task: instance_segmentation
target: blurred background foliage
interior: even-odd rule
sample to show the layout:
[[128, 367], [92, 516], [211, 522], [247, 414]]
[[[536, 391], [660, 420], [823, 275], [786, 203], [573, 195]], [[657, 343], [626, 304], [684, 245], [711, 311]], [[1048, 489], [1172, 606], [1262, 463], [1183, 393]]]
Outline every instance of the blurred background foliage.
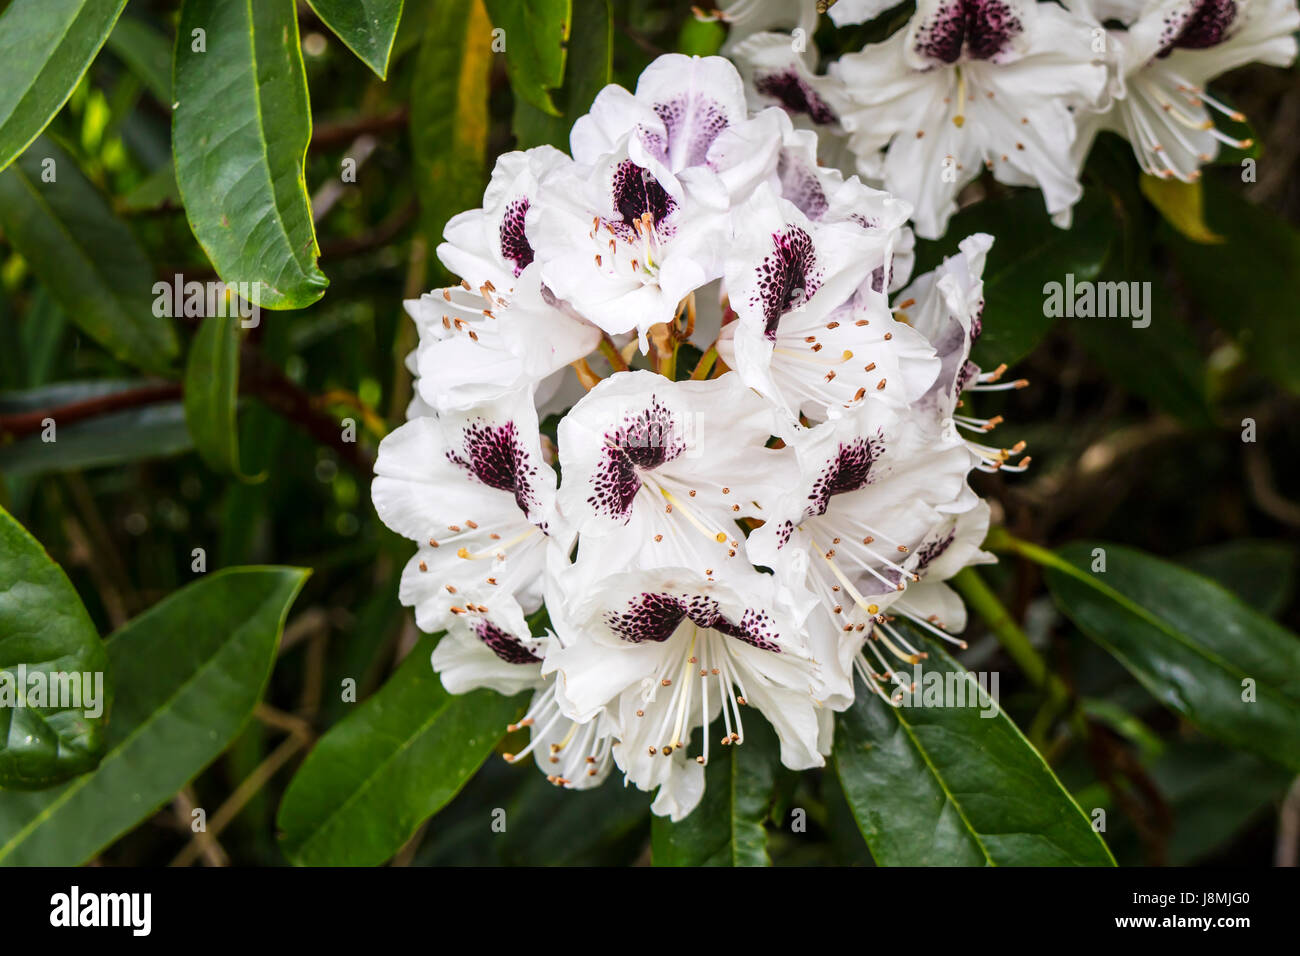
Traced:
[[[384, 18], [402, 14], [387, 58], [381, 37], [353, 53], [323, 19], [347, 4], [296, 4], [311, 123], [304, 173], [327, 288], [304, 279], [289, 310], [266, 310], [246, 336], [219, 331], [202, 347], [195, 319], [166, 319], [178, 346], [151, 366], [128, 358], [67, 293], [58, 263], [32, 261], [18, 242], [32, 211], [15, 206], [14, 175], [32, 155], [61, 154], [103, 204], [107, 220], [77, 236], [91, 261], [112, 259], [122, 229], [143, 249], [150, 282], [217, 278], [184, 210], [173, 163], [173, 45], [184, 22], [220, 14], [201, 1], [133, 0], [36, 145], [0, 177], [0, 501], [66, 571], [99, 633], [107, 635], [195, 580], [193, 549], [204, 548], [208, 570], [273, 563], [312, 569], [289, 614], [262, 702], [214, 762], [93, 856], [103, 864], [286, 863], [275, 820], [286, 787], [310, 746], [356, 707], [338, 689], [351, 677], [365, 702], [420, 640], [410, 613], [397, 602], [397, 579], [410, 547], [380, 525], [369, 502], [369, 474], [378, 439], [402, 420], [412, 383], [402, 361], [415, 342], [400, 301], [452, 280], [431, 255], [447, 217], [477, 204], [495, 156], [512, 148], [566, 142], [568, 127], [607, 80], [629, 85], [659, 52], [715, 52], [725, 28], [693, 19], [688, 2], [575, 0], [562, 83], [522, 11], [548, 4], [435, 0], [358, 4]], [[1300, 278], [1300, 72], [1250, 67], [1223, 80], [1220, 96], [1249, 115], [1257, 141], [1257, 179], [1243, 184], [1241, 155], [1227, 155], [1204, 177], [1205, 226], [1224, 242], [1188, 237], [1186, 194], [1167, 198], [1143, 184], [1127, 143], [1105, 136], [1093, 150], [1072, 231], [1054, 231], [1037, 196], [978, 180], [944, 241], [921, 244], [918, 271], [931, 267], [971, 230], [994, 232], [982, 363], [1010, 362], [1032, 387], [980, 400], [1034, 455], [1028, 475], [977, 475], [977, 489], [1016, 538], [1054, 546], [1080, 538], [1120, 542], [1201, 572], [1293, 631], [1300, 624], [1295, 551], [1300, 524], [1300, 336], [1294, 331]], [[984, 576], [1085, 715], [1079, 724], [1042, 717], [1043, 695], [973, 614], [963, 665], [1002, 673], [1002, 706], [1033, 739], [1082, 807], [1108, 810], [1107, 841], [1121, 864], [1267, 864], [1283, 857], [1300, 819], [1296, 796], [1283, 808], [1293, 772], [1207, 737], [1165, 705], [1056, 609], [1039, 565], [1009, 554]], [[397, 864], [647, 863], [651, 855], [647, 796], [613, 781], [590, 794], [554, 791], [534, 769], [492, 760], [396, 853]], [[767, 806], [767, 851], [775, 864], [872, 863], [831, 770], [779, 779]], [[1067, 271], [1153, 281], [1156, 313], [1147, 330], [1109, 320], [1045, 320], [1041, 285]], [[222, 449], [203, 424], [222, 427], [221, 361], [235, 354], [239, 445]], [[816, 42], [830, 56], [884, 35], [881, 21], [863, 28], [820, 28]], [[515, 68], [490, 48], [492, 22], [543, 52]], [[214, 82], [240, 64], [216, 59], [185, 83]], [[43, 442], [33, 422], [58, 409], [58, 442]], [[509, 830], [493, 833], [485, 808], [506, 808]], [[196, 381], [217, 393], [186, 417]], [[807, 810], [807, 834], [784, 825], [793, 806]], [[110, 288], [88, 292], [147, 299], [144, 288]], [[193, 808], [207, 808], [208, 832], [191, 832]], [[1244, 420], [1255, 420], [1258, 440], [1242, 442]], [[0, 830], [13, 811], [0, 793]], [[356, 442], [344, 440], [344, 419], [354, 421]], [[341, 177], [347, 160], [355, 161], [355, 183]], [[171, 640], [190, 638], [184, 616]]]

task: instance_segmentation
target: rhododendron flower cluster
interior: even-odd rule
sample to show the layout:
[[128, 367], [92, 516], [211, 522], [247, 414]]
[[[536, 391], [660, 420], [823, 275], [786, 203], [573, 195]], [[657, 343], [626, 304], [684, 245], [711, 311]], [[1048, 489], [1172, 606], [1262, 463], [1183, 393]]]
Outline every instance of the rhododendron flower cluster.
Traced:
[[726, 51], [740, 65], [750, 105], [782, 107], [797, 126], [821, 133], [821, 161], [856, 173], [911, 204], [917, 236], [934, 239], [944, 234], [961, 190], [985, 171], [1010, 186], [1037, 186], [1057, 225], [1069, 227], [1072, 207], [1081, 198], [1080, 171], [1097, 132], [1108, 129], [1127, 137], [1147, 174], [1193, 182], [1223, 144], [1242, 149], [1253, 145], [1216, 128], [1214, 113], [1240, 123], [1246, 117], [1206, 92], [1207, 81], [1249, 61], [1286, 67], [1296, 59], [1297, 0], [1065, 0], [1064, 5], [1038, 0], [919, 0], [912, 18], [885, 39], [822, 65], [811, 37], [821, 7], [837, 26], [866, 22], [893, 6], [882, 0], [731, 0], [709, 15], [729, 23]]
[[500, 157], [480, 207], [452, 218], [437, 254], [463, 281], [406, 304], [420, 337], [409, 363], [418, 384], [407, 422], [381, 443], [372, 495], [381, 519], [416, 544], [399, 591], [424, 631], [445, 631], [431, 661], [449, 691], [530, 692], [527, 745], [507, 759], [533, 758], [553, 783], [573, 789], [598, 785], [616, 766], [627, 782], [656, 793], [653, 810], [679, 820], [701, 800], [707, 762], [724, 747], [742, 746], [756, 720], [771, 724], [788, 768], [820, 767], [830, 751], [834, 714], [865, 692], [894, 703], [908, 683], [898, 665], [919, 661], [918, 630], [958, 644], [966, 611], [944, 581], [964, 566], [991, 559], [980, 550], [990, 513], [967, 483], [972, 469], [1016, 469], [1018, 452], [974, 441], [997, 423], [970, 416], [962, 396], [973, 389], [1018, 387], [969, 361], [984, 320], [981, 275], [992, 237], [974, 234], [938, 269], [912, 279], [911, 204], [818, 162], [818, 133], [794, 124], [784, 109], [747, 102], [743, 75], [725, 59], [666, 55], [642, 73], [635, 92], [607, 86], [572, 130], [571, 157], [547, 146]]

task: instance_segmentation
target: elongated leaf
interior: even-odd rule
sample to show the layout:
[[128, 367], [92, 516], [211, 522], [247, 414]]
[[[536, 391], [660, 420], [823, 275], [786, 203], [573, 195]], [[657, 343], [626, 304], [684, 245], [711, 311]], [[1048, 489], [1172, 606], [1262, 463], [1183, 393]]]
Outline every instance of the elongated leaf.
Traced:
[[412, 94], [411, 135], [418, 171], [417, 187], [422, 209], [424, 232], [432, 250], [439, 241], [448, 218], [457, 211], [481, 205], [486, 159], [488, 76], [491, 59], [491, 27], [481, 0], [435, 5], [430, 14], [418, 56]]
[[[173, 150], [177, 180], [192, 230], [225, 283], [258, 283], [261, 306], [276, 309], [299, 309], [319, 300], [329, 282], [316, 266], [318, 250], [304, 177], [304, 158], [311, 134], [311, 118], [293, 0], [184, 0], [177, 39], [174, 72]], [[195, 30], [202, 31], [204, 51], [196, 50]]]
[[1168, 223], [1180, 233], [1192, 241], [1204, 244], [1220, 244], [1225, 240], [1207, 225], [1205, 219], [1202, 183], [1199, 179], [1190, 184], [1174, 178], [1162, 179], [1144, 173], [1139, 180], [1142, 193], [1159, 211]]
[[[103, 644], [78, 595], [60, 567], [51, 560], [39, 543], [4, 509], [0, 507], [0, 788], [35, 789], [52, 785], [95, 768], [104, 750], [104, 726], [109, 694], [107, 656]], [[33, 679], [43, 685], [44, 706], [33, 705]], [[69, 695], [62, 701], [54, 699], [58, 688], [65, 688]]]
[[1072, 228], [1065, 231], [1054, 226], [1043, 210], [1041, 196], [1034, 192], [1026, 192], [1007, 199], [978, 203], [955, 215], [942, 242], [925, 244], [918, 252], [917, 273], [936, 267], [943, 256], [955, 254], [959, 240], [975, 232], [988, 232], [996, 238], [983, 271], [985, 300], [983, 332], [974, 350], [974, 361], [986, 367], [1014, 363], [1032, 350], [1057, 320], [1046, 312], [1046, 282], [1065, 283], [1067, 274], [1072, 274], [1076, 282], [1096, 279], [1105, 261], [1116, 229], [1107, 198], [1089, 191], [1074, 208]]
[[1206, 428], [1214, 426], [1214, 417], [1208, 391], [1205, 363], [1195, 339], [1182, 318], [1170, 305], [1170, 294], [1164, 282], [1152, 272], [1133, 273], [1123, 277], [1108, 271], [1102, 282], [1126, 282], [1131, 293], [1129, 302], [1144, 301], [1146, 327], [1135, 327], [1133, 323], [1144, 319], [1115, 317], [1079, 318], [1068, 320], [1071, 333], [1117, 384], [1176, 416], [1191, 427]]
[[67, 100], [111, 32], [127, 0], [13, 0], [0, 16], [0, 64], [4, 65], [4, 82], [0, 84], [0, 171], [9, 165], [44, 129]]
[[[1240, 830], [1278, 804], [1293, 776], [1288, 771], [1254, 756], [1198, 736], [1176, 740], [1146, 766], [1147, 773], [1167, 805], [1172, 824], [1165, 863], [1176, 866], [1192, 864], [1228, 843]], [[1111, 828], [1106, 837], [1122, 861], [1143, 862], [1139, 839], [1130, 821], [1122, 812], [1110, 815]]]
[[[1213, 581], [1154, 557], [1113, 544], [1075, 542], [1061, 549], [1055, 561], [1047, 561], [1047, 580], [1057, 605], [1083, 632], [1116, 657], [1158, 700], [1214, 737], [1300, 772], [1300, 638], [1246, 605]], [[1095, 547], [1104, 550], [1105, 572], [1093, 572]]]
[[1251, 204], [1224, 189], [1205, 184], [1206, 214], [1210, 227], [1228, 241], [1222, 245], [1207, 246], [1171, 233], [1171, 246], [1181, 274], [1196, 304], [1238, 339], [1258, 368], [1280, 385], [1300, 393], [1300, 338], [1296, 334], [1292, 310], [1300, 267], [1300, 233], [1269, 210]]
[[47, 138], [42, 138], [0, 177], [0, 222], [7, 238], [30, 265], [62, 309], [79, 328], [125, 362], [153, 371], [166, 370], [179, 350], [170, 320], [153, 314], [153, 273], [148, 259], [128, 228], [118, 220], [69, 156]]
[[682, 821], [673, 824], [667, 817], [655, 816], [652, 826], [652, 856], [655, 866], [770, 866], [764, 822], [771, 809], [777, 778], [782, 771], [779, 759], [779, 744], [769, 725], [757, 714], [745, 721], [745, 739], [743, 745], [722, 748], [711, 745], [710, 761], [706, 769], [706, 787], [701, 803]]
[[108, 732], [108, 748], [97, 770], [43, 794], [0, 793], [0, 863], [12, 865], [77, 865], [88, 859], [153, 812], [218, 756], [244, 725], [261, 696], [271, 669], [285, 617], [308, 573], [301, 569], [274, 567], [242, 567], [215, 572], [178, 591], [126, 625], [108, 641], [108, 656], [116, 687], [114, 710]]
[[487, 6], [493, 26], [503, 31], [507, 68], [512, 88], [517, 96], [546, 113], [556, 116], [559, 112], [549, 93], [560, 86], [564, 80], [567, 49], [573, 15], [572, 0], [487, 0]]
[[513, 124], [517, 148], [524, 149], [547, 143], [568, 152], [570, 131], [575, 120], [589, 110], [598, 92], [612, 80], [613, 20], [609, 0], [573, 0], [573, 23], [569, 64], [563, 88], [553, 98], [559, 109], [559, 116], [548, 114], [522, 98], [516, 98]]
[[138, 18], [128, 17], [120, 19], [107, 40], [109, 49], [121, 59], [159, 101], [171, 108], [171, 80], [172, 52], [170, 43], [164, 35]]
[[210, 317], [202, 321], [192, 343], [185, 376], [184, 403], [187, 423], [199, 454], [210, 466], [225, 473], [238, 474], [240, 469], [237, 418], [239, 363], [239, 319], [237, 315]]
[[[838, 719], [833, 758], [846, 799], [878, 865], [998, 865], [1005, 866], [1114, 865], [1107, 847], [1040, 755], [976, 681], [936, 643], [917, 635], [928, 654], [911, 706], [893, 708], [860, 686], [854, 706]], [[956, 688], [961, 680], [964, 706], [952, 699], [935, 702], [924, 695], [936, 680]]]
[[393, 856], [424, 821], [441, 809], [476, 771], [502, 737], [507, 724], [522, 712], [522, 698], [507, 698], [485, 689], [464, 695], [447, 694], [429, 662], [435, 640], [425, 636], [385, 685], [321, 738], [288, 787], [278, 815], [284, 853], [300, 865], [378, 865]]
[[1275, 616], [1286, 608], [1294, 590], [1297, 565], [1296, 548], [1281, 542], [1250, 539], [1242, 539], [1224, 544], [1203, 548], [1181, 557], [1180, 564], [1213, 580], [1233, 593], [1246, 604], [1269, 616]]
[[403, 9], [403, 0], [308, 0], [309, 4], [325, 24], [381, 79], [386, 79], [389, 60]]

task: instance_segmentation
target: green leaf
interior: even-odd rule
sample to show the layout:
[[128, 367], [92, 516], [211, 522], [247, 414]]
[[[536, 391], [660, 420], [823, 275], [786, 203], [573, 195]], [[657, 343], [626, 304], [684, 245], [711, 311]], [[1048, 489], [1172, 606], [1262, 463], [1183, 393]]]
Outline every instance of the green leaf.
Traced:
[[310, 5], [324, 23], [381, 79], [386, 79], [390, 56], [403, 10], [403, 0], [308, 0]]
[[655, 816], [652, 826], [652, 857], [655, 866], [770, 866], [764, 821], [768, 816], [778, 775], [782, 772], [776, 735], [764, 719], [756, 714], [746, 722], [744, 743], [723, 748], [710, 741], [712, 754], [706, 770], [706, 785], [701, 803], [679, 823], [672, 823], [668, 818]]
[[1207, 182], [1205, 189], [1209, 225], [1227, 240], [1225, 245], [1205, 246], [1171, 233], [1171, 247], [1179, 269], [1193, 300], [1222, 327], [1235, 335], [1259, 370], [1292, 392], [1300, 392], [1300, 336], [1296, 336], [1293, 309], [1296, 276], [1300, 274], [1300, 233], [1267, 209], [1252, 204], [1234, 194]]
[[[1185, 740], [1176, 740], [1146, 766], [1146, 772], [1167, 806], [1172, 825], [1165, 864], [1176, 866], [1191, 865], [1224, 846], [1250, 822], [1266, 814], [1284, 795], [1293, 775], [1275, 765], [1197, 735]], [[1138, 838], [1130, 821], [1124, 814], [1113, 814], [1108, 838], [1119, 857], [1137, 862], [1142, 860]]]
[[550, 95], [550, 91], [560, 87], [564, 79], [568, 44], [573, 16], [573, 0], [487, 0], [487, 8], [493, 25], [503, 32], [507, 68], [512, 88], [516, 96], [548, 114], [560, 115]]
[[178, 209], [183, 203], [176, 182], [173, 162], [169, 159], [118, 200], [118, 209], [130, 213], [157, 210], [167, 205]]
[[[105, 713], [108, 705], [108, 657], [99, 636], [78, 595], [61, 568], [49, 558], [42, 546], [7, 512], [0, 507], [0, 787], [20, 789], [44, 788], [95, 768], [104, 750]], [[80, 706], [19, 706], [19, 701], [29, 701], [33, 678], [39, 674], [46, 693], [55, 694], [58, 687], [72, 695], [63, 702]]]
[[1149, 325], [1134, 328], [1133, 319], [1121, 317], [1076, 318], [1069, 320], [1069, 330], [1111, 379], [1125, 389], [1175, 416], [1192, 428], [1211, 428], [1215, 423], [1204, 359], [1196, 340], [1176, 309], [1171, 308], [1171, 297], [1164, 281], [1147, 268], [1140, 272], [1122, 275], [1107, 272], [1098, 288], [1106, 282], [1150, 282], [1146, 305]]
[[[184, 0], [178, 32], [174, 68], [173, 152], [177, 179], [192, 231], [226, 284], [256, 283], [262, 308], [299, 309], [321, 298], [329, 282], [316, 266], [318, 250], [304, 176], [304, 159], [311, 135], [311, 117], [293, 0]], [[206, 51], [195, 51], [194, 30], [203, 30]]]
[[1067, 274], [1073, 274], [1075, 282], [1095, 280], [1106, 260], [1116, 229], [1108, 199], [1103, 195], [1089, 190], [1074, 208], [1072, 227], [1067, 231], [1054, 226], [1042, 208], [1042, 197], [1032, 190], [1004, 199], [977, 203], [953, 216], [944, 241], [924, 244], [919, 251], [916, 274], [936, 267], [944, 256], [956, 254], [958, 241], [975, 232], [986, 232], [996, 237], [984, 268], [984, 330], [974, 350], [974, 360], [988, 369], [1000, 363], [1011, 365], [1030, 352], [1057, 321], [1046, 313], [1044, 284], [1050, 282], [1065, 283]]
[[276, 567], [243, 567], [223, 570], [201, 578], [134, 619], [110, 638], [106, 649], [116, 689], [105, 754], [97, 770], [41, 794], [0, 793], [0, 864], [78, 866], [149, 816], [213, 761], [239, 732], [260, 699], [272, 667], [286, 614], [308, 574], [300, 569]]
[[484, 180], [488, 126], [488, 78], [491, 61], [491, 26], [480, 0], [463, 3], [441, 3], [432, 9], [418, 55], [413, 82], [410, 130], [417, 169], [417, 186], [423, 217], [423, 230], [431, 249], [439, 242], [444, 226], [453, 213], [481, 205]]
[[111, 32], [127, 0], [13, 0], [0, 16], [0, 63], [4, 63], [4, 82], [0, 86], [0, 171], [6, 167], [36, 139], [67, 100]]
[[164, 35], [141, 20], [133, 17], [127, 17], [120, 20], [108, 38], [108, 48], [122, 60], [160, 102], [170, 108], [172, 83], [171, 71], [172, 63], [171, 45]]
[[[1047, 566], [1047, 581], [1058, 607], [1086, 634], [1118, 659], [1153, 696], [1211, 736], [1300, 772], [1300, 638], [1246, 605], [1213, 581], [1154, 557], [1114, 544], [1075, 541], [1057, 553], [1020, 550]], [[1092, 572], [1095, 548], [1104, 549], [1105, 571]]]
[[[37, 433], [8, 444], [0, 444], [0, 473], [13, 477], [81, 470], [173, 455], [190, 450], [193, 446], [181, 403], [175, 400], [100, 415], [81, 421], [56, 425], [55, 440], [47, 442]], [[99, 380], [39, 387], [25, 391], [0, 393], [0, 414], [20, 414], [72, 404], [155, 383], [132, 381]]]
[[[861, 686], [854, 705], [837, 720], [833, 759], [846, 798], [876, 862], [881, 866], [960, 865], [1011, 865], [1016, 866], [1113, 865], [1113, 858], [1087, 818], [1017, 727], [964, 669], [934, 641], [913, 632], [928, 652], [911, 706], [892, 707]], [[965, 706], [923, 706], [929, 681], [956, 682], [964, 679]]]
[[1195, 242], [1205, 244], [1221, 244], [1225, 239], [1213, 231], [1205, 222], [1202, 183], [1199, 179], [1190, 183], [1172, 178], [1163, 179], [1144, 173], [1140, 178], [1140, 187], [1143, 194], [1157, 209], [1169, 224], [1184, 236]]
[[560, 105], [560, 116], [550, 115], [521, 98], [516, 98], [513, 127], [516, 137], [516, 147], [522, 150], [546, 143], [568, 152], [571, 127], [576, 119], [587, 112], [599, 91], [612, 80], [613, 21], [609, 0], [573, 0], [573, 29], [570, 44], [571, 57], [565, 82], [553, 99]]
[[384, 686], [320, 739], [289, 785], [277, 816], [284, 851], [291, 861], [301, 865], [379, 865], [394, 855], [424, 821], [440, 810], [478, 769], [504, 734], [506, 725], [521, 713], [521, 700], [482, 690], [461, 696], [447, 693], [429, 663], [435, 639], [425, 635]]
[[191, 345], [184, 383], [184, 406], [187, 421], [197, 452], [213, 468], [224, 473], [238, 475], [240, 471], [237, 414], [239, 369], [239, 316], [210, 316], [202, 321]]
[[1180, 563], [1191, 570], [1207, 577], [1234, 593], [1246, 604], [1269, 616], [1275, 616], [1285, 609], [1293, 593], [1297, 564], [1297, 551], [1292, 545], [1274, 541], [1243, 539], [1219, 545], [1203, 548], [1182, 556]]
[[118, 220], [69, 156], [46, 137], [41, 139], [0, 176], [0, 221], [6, 237], [29, 264], [54, 299], [77, 326], [121, 360], [150, 371], [165, 371], [180, 349], [170, 320], [153, 314], [153, 273], [147, 256], [125, 224]]

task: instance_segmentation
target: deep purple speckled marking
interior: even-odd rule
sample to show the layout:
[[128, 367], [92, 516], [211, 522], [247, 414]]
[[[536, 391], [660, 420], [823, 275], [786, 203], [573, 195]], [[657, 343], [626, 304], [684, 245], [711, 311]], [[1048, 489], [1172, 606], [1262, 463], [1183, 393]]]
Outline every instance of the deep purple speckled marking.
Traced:
[[591, 479], [593, 494], [586, 500], [596, 511], [607, 516], [626, 518], [630, 515], [633, 501], [642, 484], [640, 472], [654, 469], [678, 457], [686, 449], [680, 427], [669, 409], [655, 397], [651, 395], [649, 407], [637, 413], [626, 416], [618, 427], [606, 433], [600, 461]]
[[980, 370], [978, 366], [967, 359], [963, 364], [957, 375], [954, 390], [954, 396], [960, 396], [962, 392], [966, 390], [979, 374]]
[[1162, 24], [1161, 45], [1157, 56], [1163, 58], [1169, 56], [1177, 48], [1198, 50], [1214, 47], [1226, 39], [1237, 18], [1238, 6], [1235, 0], [1197, 0], [1190, 6], [1166, 16]]
[[782, 316], [809, 299], [820, 285], [820, 272], [816, 267], [816, 256], [813, 241], [807, 232], [798, 226], [790, 226], [772, 235], [773, 251], [764, 260], [759, 269], [759, 286], [750, 303], [762, 310], [765, 322], [764, 335], [770, 341], [775, 341], [777, 328]]
[[700, 629], [711, 629], [760, 649], [780, 653], [779, 635], [769, 614], [761, 609], [746, 609], [737, 624], [722, 614], [716, 602], [704, 595], [652, 593], [642, 593], [632, 599], [622, 613], [609, 612], [605, 619], [609, 627], [625, 641], [638, 644], [646, 641], [663, 642], [671, 638], [683, 621], [689, 619]]
[[917, 559], [914, 571], [919, 574], [933, 562], [946, 552], [956, 538], [956, 528], [948, 530], [947, 534], [924, 544], [916, 551]]
[[528, 664], [539, 663], [541, 659], [535, 655], [515, 637], [499, 628], [484, 617], [474, 622], [473, 628], [484, 644], [502, 661], [512, 664]]
[[884, 449], [883, 436], [878, 433], [875, 437], [860, 437], [847, 442], [841, 442], [835, 456], [825, 464], [821, 473], [808, 497], [810, 504], [805, 510], [805, 516], [824, 515], [834, 495], [856, 491], [870, 482], [870, 470]]
[[753, 82], [756, 91], [775, 100], [790, 114], [809, 116], [816, 124], [828, 125], [838, 121], [835, 114], [797, 70], [792, 67], [782, 70], [755, 74]]
[[1002, 0], [952, 0], [939, 8], [917, 31], [915, 46], [917, 52], [944, 63], [956, 63], [964, 54], [968, 59], [983, 60], [991, 59], [1004, 51], [1012, 39], [1024, 30], [1014, 6]]
[[499, 237], [502, 256], [513, 264], [513, 273], [516, 278], [534, 259], [534, 251], [527, 239], [525, 232], [525, 218], [530, 205], [528, 198], [522, 196], [515, 199], [508, 205], [499, 227]]
[[521, 511], [529, 515], [539, 504], [532, 487], [539, 470], [521, 441], [513, 421], [495, 425], [483, 419], [477, 419], [465, 426], [462, 435], [462, 454], [447, 450], [448, 460], [466, 470], [469, 474], [488, 487], [512, 493]]
[[644, 214], [649, 213], [656, 232], [662, 235], [665, 222], [676, 208], [676, 203], [667, 193], [651, 173], [629, 160], [625, 160], [615, 169], [611, 183], [614, 207], [622, 218], [613, 224], [620, 233], [631, 237], [635, 232], [633, 224], [639, 221]]

